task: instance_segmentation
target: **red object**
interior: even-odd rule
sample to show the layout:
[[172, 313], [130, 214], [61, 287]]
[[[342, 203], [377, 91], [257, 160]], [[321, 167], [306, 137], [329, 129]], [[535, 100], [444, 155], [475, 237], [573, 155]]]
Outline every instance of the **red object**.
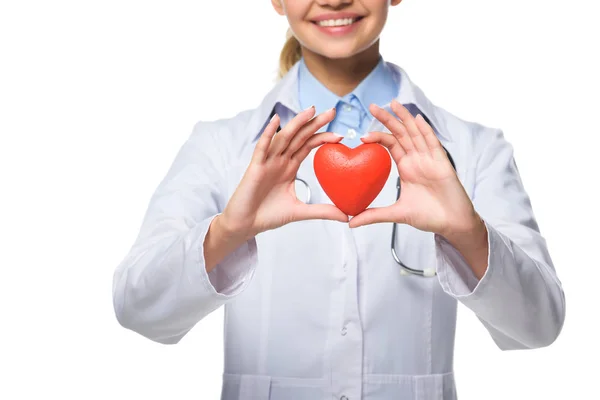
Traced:
[[352, 149], [340, 143], [322, 145], [315, 154], [314, 161], [314, 168], [316, 176], [323, 190], [337, 207], [349, 216], [354, 216], [365, 210], [373, 201], [382, 190], [391, 172], [391, 160], [387, 149], [378, 143], [362, 144]]

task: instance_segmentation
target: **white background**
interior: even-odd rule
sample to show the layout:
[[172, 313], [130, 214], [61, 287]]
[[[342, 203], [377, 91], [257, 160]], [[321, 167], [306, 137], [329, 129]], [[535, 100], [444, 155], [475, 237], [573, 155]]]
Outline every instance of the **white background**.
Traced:
[[[0, 399], [219, 399], [222, 365], [222, 308], [199, 323], [177, 346], [161, 346], [120, 327], [112, 313], [112, 272], [131, 246], [151, 195], [196, 121], [225, 117], [257, 105], [274, 81], [287, 23], [272, 10], [269, 0], [195, 1], [174, 0], [32, 1], [0, 1], [0, 169], [2, 194], [0, 198]], [[599, 327], [598, 186], [599, 159], [598, 96], [599, 86], [597, 3], [583, 0], [557, 1], [408, 0], [392, 11], [381, 41], [383, 58], [402, 66], [433, 102], [463, 118], [503, 129], [515, 148], [518, 165], [567, 295], [567, 320], [560, 338], [550, 347], [533, 351], [499, 352], [477, 319], [461, 305], [459, 312], [455, 366], [460, 399], [586, 399], [598, 396]]]

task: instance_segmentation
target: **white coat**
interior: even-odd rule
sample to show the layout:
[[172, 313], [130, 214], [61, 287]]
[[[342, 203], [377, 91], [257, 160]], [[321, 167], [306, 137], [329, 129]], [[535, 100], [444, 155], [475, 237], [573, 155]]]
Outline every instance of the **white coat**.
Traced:
[[[298, 113], [297, 64], [265, 97], [259, 107], [222, 120], [197, 123], [152, 197], [139, 234], [130, 251], [115, 271], [113, 291], [116, 316], [121, 325], [159, 343], [175, 344], [204, 317], [223, 305], [225, 309], [223, 400], [390, 400], [394, 399], [449, 400], [457, 398], [452, 367], [457, 301], [475, 313], [501, 350], [537, 348], [551, 344], [561, 332], [565, 314], [564, 295], [545, 242], [540, 232], [513, 158], [513, 150], [501, 131], [463, 120], [432, 104], [401, 68], [388, 62], [401, 86], [396, 100], [426, 115], [439, 138], [456, 162], [457, 174], [488, 228], [489, 256], [487, 274], [479, 282], [456, 250], [441, 237], [399, 224], [396, 240], [397, 253], [405, 263], [417, 269], [436, 268], [435, 277], [403, 276], [390, 251], [391, 224], [377, 224], [351, 229], [344, 223], [320, 220], [297, 222], [258, 235], [233, 252], [208, 275], [204, 266], [203, 243], [211, 220], [223, 210], [247, 166], [257, 140], [272, 111]], [[317, 182], [312, 165], [314, 150], [301, 166], [297, 176], [309, 182], [314, 203], [331, 203]], [[386, 185], [372, 206], [390, 205], [395, 199], [397, 170], [394, 166]], [[370, 130], [390, 132], [375, 119]]]

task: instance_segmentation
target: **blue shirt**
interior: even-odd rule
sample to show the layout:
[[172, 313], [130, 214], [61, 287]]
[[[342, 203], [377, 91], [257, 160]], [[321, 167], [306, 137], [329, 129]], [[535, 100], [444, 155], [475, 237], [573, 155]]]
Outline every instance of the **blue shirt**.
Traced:
[[331, 108], [336, 106], [336, 118], [327, 126], [323, 127], [320, 131], [330, 131], [344, 136], [341, 143], [349, 147], [355, 147], [361, 144], [360, 137], [365, 134], [373, 118], [368, 108], [371, 103], [382, 106], [390, 102], [397, 96], [399, 87], [391, 72], [381, 56], [376, 66], [359, 84], [353, 91], [345, 96], [341, 97], [332, 92], [316, 79], [308, 69], [303, 58], [299, 61], [298, 78], [298, 87], [299, 101], [301, 109], [305, 109], [314, 104], [317, 115]]

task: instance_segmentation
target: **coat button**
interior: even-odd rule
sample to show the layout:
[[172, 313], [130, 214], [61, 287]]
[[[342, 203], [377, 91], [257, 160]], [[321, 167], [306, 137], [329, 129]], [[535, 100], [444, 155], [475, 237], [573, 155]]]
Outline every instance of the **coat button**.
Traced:
[[345, 325], [341, 330], [341, 335], [344, 336], [347, 334], [347, 329]]

